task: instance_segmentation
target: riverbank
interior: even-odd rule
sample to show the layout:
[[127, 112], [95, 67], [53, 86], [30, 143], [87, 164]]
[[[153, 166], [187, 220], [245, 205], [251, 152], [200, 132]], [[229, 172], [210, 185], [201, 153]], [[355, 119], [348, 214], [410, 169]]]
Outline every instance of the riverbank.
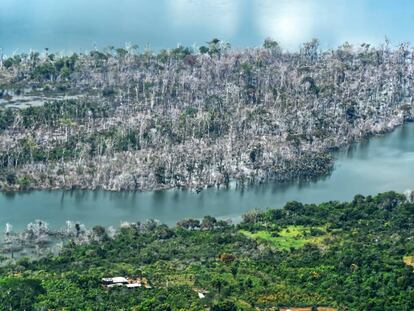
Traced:
[[[207, 216], [201, 220], [187, 219], [172, 227], [153, 222], [126, 224], [116, 232], [98, 226], [91, 230], [67, 226], [71, 241], [62, 247], [58, 256], [48, 255], [40, 260], [0, 258], [1, 307], [15, 310], [36, 308], [55, 309], [88, 309], [92, 310], [130, 308], [162, 310], [233, 310], [250, 311], [305, 307], [309, 310], [357, 310], [361, 309], [408, 310], [413, 308], [412, 267], [414, 243], [412, 239], [414, 219], [414, 204], [405, 196], [391, 191], [372, 196], [357, 195], [348, 202], [329, 201], [319, 205], [290, 202], [281, 209], [249, 212], [237, 226]], [[137, 287], [131, 288], [102, 286], [102, 280], [118, 276], [149, 280], [151, 288]], [[33, 238], [48, 234], [44, 224], [33, 224], [28, 230]]]
[[372, 195], [380, 191], [394, 190], [400, 192], [414, 188], [412, 177], [414, 173], [414, 122], [400, 126], [390, 133], [373, 137], [355, 144], [347, 149], [340, 149], [334, 153], [335, 163], [333, 172], [326, 176], [314, 179], [280, 183], [272, 182], [237, 187], [236, 182], [230, 182], [229, 188], [210, 187], [198, 193], [184, 189], [180, 190], [176, 189], [148, 192], [124, 191], [118, 192], [99, 190], [90, 191], [86, 190], [48, 190], [10, 193], [0, 193], [0, 229], [10, 222], [16, 230], [24, 230], [27, 224], [37, 219], [41, 219], [49, 223], [50, 227], [57, 230], [68, 220], [78, 221], [90, 227], [100, 224], [106, 226], [118, 226], [124, 221], [132, 222], [137, 221], [143, 222], [149, 219], [156, 219], [163, 223], [171, 225], [184, 218], [200, 219], [207, 214], [225, 220], [230, 219], [237, 222], [241, 219], [241, 215], [251, 209], [258, 208], [279, 208], [292, 200], [310, 203], [317, 203], [334, 200], [348, 201], [357, 193]]
[[1, 70], [10, 78], [0, 84], [6, 90], [8, 85], [29, 87], [34, 91], [60, 92], [64, 94], [81, 94], [81, 98], [48, 102], [41, 106], [18, 109], [0, 109], [0, 186], [3, 191], [38, 189], [102, 189], [112, 191], [147, 191], [176, 188], [200, 190], [209, 187], [225, 187], [233, 180], [240, 186], [274, 181], [279, 182], [300, 179], [312, 179], [328, 174], [334, 165], [331, 151], [347, 146], [368, 136], [391, 131], [397, 126], [413, 119], [412, 86], [406, 78], [412, 74], [410, 51], [406, 46], [401, 46], [405, 53], [385, 47], [369, 49], [344, 45], [331, 52], [319, 50], [317, 41], [306, 43], [300, 53], [283, 52], [276, 42], [267, 39], [263, 48], [235, 50], [219, 40], [214, 40], [198, 52], [185, 47], [153, 53], [140, 53], [133, 48], [110, 51], [96, 51], [68, 56], [37, 53], [10, 58]]

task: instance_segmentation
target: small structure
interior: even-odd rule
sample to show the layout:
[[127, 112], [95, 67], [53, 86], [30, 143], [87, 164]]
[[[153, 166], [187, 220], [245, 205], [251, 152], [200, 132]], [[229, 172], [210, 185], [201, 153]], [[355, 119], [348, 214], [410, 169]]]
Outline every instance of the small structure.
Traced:
[[127, 284], [129, 283], [128, 279], [127, 279], [123, 277], [114, 277], [113, 279], [112, 277], [112, 282], [118, 284]]
[[204, 293], [198, 292], [198, 296], [200, 299], [204, 299], [205, 297]]
[[113, 278], [103, 278], [102, 281], [103, 285], [107, 287], [122, 286], [129, 283], [127, 279], [123, 277], [115, 277]]
[[114, 277], [112, 278], [102, 278], [102, 283], [104, 287], [110, 288], [119, 286], [123, 286], [127, 288], [132, 288], [130, 289], [138, 288], [143, 286], [148, 289], [152, 288], [149, 284], [147, 279], [143, 278], [131, 279], [123, 277]]
[[207, 294], [208, 294], [208, 291], [198, 288], [193, 288], [193, 289], [197, 294], [200, 300], [201, 299], [205, 299]]

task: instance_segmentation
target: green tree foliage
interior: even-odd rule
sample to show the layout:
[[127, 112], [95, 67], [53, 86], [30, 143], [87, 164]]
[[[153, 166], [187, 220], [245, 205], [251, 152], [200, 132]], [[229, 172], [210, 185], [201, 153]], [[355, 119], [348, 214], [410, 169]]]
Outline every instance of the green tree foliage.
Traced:
[[37, 300], [38, 296], [45, 293], [40, 281], [26, 278], [10, 278], [6, 278], [0, 279], [0, 310], [4, 311], [15, 310], [35, 310], [34, 306]]
[[[211, 217], [205, 217], [201, 223], [196, 220], [181, 221], [174, 229], [153, 221], [120, 229], [114, 239], [108, 237], [104, 227], [95, 227], [93, 231], [98, 238], [86, 245], [68, 244], [59, 256], [46, 258], [36, 261], [20, 260], [13, 264], [0, 268], [0, 310], [36, 310], [40, 309], [97, 310], [203, 310], [205, 306], [211, 310], [266, 310], [284, 306], [309, 307], [328, 306], [343, 310], [412, 310], [414, 306], [414, 274], [413, 269], [414, 243], [411, 238], [414, 233], [414, 204], [408, 202], [404, 196], [391, 192], [372, 196], [357, 195], [350, 203], [331, 202], [318, 205], [290, 202], [281, 210], [253, 211], [238, 225], [221, 226]], [[106, 289], [100, 285], [100, 278], [112, 276], [145, 277], [154, 288], [130, 290], [125, 288]], [[205, 292], [205, 298], [199, 299], [199, 291]]]

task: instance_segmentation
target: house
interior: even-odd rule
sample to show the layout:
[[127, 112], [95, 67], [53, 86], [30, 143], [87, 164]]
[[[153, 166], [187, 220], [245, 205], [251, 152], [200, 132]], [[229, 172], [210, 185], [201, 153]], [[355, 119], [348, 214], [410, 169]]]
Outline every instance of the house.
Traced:
[[127, 279], [123, 277], [116, 277], [112, 278], [103, 278], [102, 281], [103, 285], [109, 287], [117, 286], [121, 286], [129, 283]]
[[112, 277], [112, 281], [113, 283], [122, 284], [127, 284], [129, 283], [128, 279], [127, 279], [123, 277], [114, 277], [113, 279]]
[[147, 289], [153, 288], [149, 285], [147, 278], [143, 278], [131, 279], [123, 277], [114, 277], [112, 278], [102, 278], [102, 285], [108, 288], [111, 288], [119, 286], [124, 286], [124, 287], [133, 289], [134, 288], [138, 288], [143, 286]]

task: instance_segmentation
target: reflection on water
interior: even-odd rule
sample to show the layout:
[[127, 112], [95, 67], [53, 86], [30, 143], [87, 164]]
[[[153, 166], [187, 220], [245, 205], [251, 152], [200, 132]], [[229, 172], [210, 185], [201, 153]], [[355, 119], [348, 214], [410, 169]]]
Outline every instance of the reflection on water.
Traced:
[[11, 222], [15, 229], [21, 229], [28, 223], [36, 219], [42, 219], [48, 222], [51, 226], [60, 227], [68, 220], [79, 221], [89, 226], [99, 224], [107, 226], [112, 225], [119, 225], [121, 221], [144, 221], [148, 219], [157, 219], [165, 223], [174, 224], [177, 220], [190, 217], [199, 218], [208, 215], [225, 218], [238, 219], [245, 211], [255, 208], [280, 208], [288, 201], [295, 200], [310, 203], [335, 200], [351, 200], [355, 194], [374, 194], [379, 192], [393, 190], [401, 192], [414, 187], [414, 123], [403, 126], [389, 134], [356, 144], [346, 150], [338, 152], [334, 170], [331, 175], [315, 180], [286, 183], [270, 183], [241, 188], [237, 188], [233, 185], [230, 189], [209, 188], [198, 194], [184, 190], [175, 190], [148, 192], [108, 192], [100, 190], [94, 191], [39, 191], [24, 193], [0, 193], [0, 228]]
[[319, 38], [324, 48], [335, 47], [347, 41], [355, 44], [366, 42], [377, 44], [384, 42], [385, 35], [396, 43], [412, 41], [414, 21], [412, 17], [414, 2], [407, 0], [399, 0], [399, 6], [388, 0], [315, 0], [311, 1], [295, 0], [158, 0], [125, 0], [121, 1], [105, 0], [27, 0], [23, 1], [9, 0], [2, 0], [0, 12], [0, 44], [7, 55], [32, 49], [42, 50], [47, 47], [55, 51], [80, 52], [98, 47], [122, 46], [127, 42], [137, 43], [142, 49], [148, 46], [155, 49], [175, 47], [179, 43], [189, 46], [194, 44], [203, 45], [208, 40], [217, 37], [229, 42], [236, 46], [259, 46], [268, 35], [277, 40], [286, 48], [297, 49], [300, 44], [315, 37]]

